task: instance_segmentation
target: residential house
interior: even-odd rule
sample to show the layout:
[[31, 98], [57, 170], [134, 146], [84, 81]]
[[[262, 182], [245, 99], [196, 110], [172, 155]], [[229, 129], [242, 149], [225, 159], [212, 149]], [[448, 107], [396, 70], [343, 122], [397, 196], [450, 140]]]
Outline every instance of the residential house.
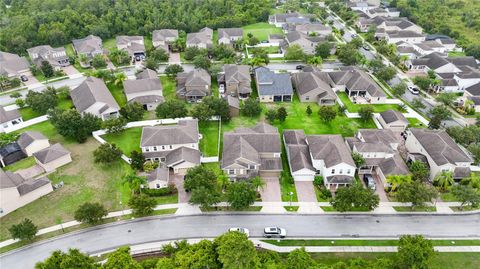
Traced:
[[318, 43], [323, 42], [327, 40], [325, 36], [312, 36], [296, 31], [291, 31], [286, 34], [285, 39], [285, 44], [289, 46], [298, 45], [299, 45], [306, 54], [314, 54], [315, 52], [315, 48]]
[[471, 156], [450, 137], [445, 130], [437, 130], [410, 128], [407, 132], [407, 136], [405, 144], [407, 150], [409, 154], [408, 161], [425, 160], [429, 167], [430, 171], [430, 180], [433, 181], [435, 177], [443, 172], [452, 172], [455, 180], [461, 180], [462, 178], [470, 175], [470, 167], [473, 162]]
[[172, 44], [175, 43], [179, 36], [178, 31], [179, 30], [173, 29], [160, 29], [162, 30], [157, 30], [153, 31], [152, 36], [152, 42], [154, 47], [157, 48], [161, 48], [168, 52], [170, 49]]
[[170, 173], [169, 168], [159, 166], [159, 167], [153, 170], [149, 173], [147, 177], [148, 186], [150, 189], [154, 189], [167, 188], [170, 183]]
[[70, 94], [74, 105], [81, 114], [89, 113], [102, 119], [105, 120], [119, 117], [119, 113], [120, 107], [115, 100], [102, 79], [91, 77], [87, 77], [79, 86], [71, 90]]
[[13, 142], [0, 147], [0, 167], [5, 167], [27, 157], [27, 155], [23, 152], [21, 148], [17, 142]]
[[361, 32], [368, 32], [369, 28], [374, 27], [377, 31], [376, 36], [381, 36], [381, 33], [385, 33], [387, 31], [412, 31], [420, 34], [424, 31], [421, 27], [408, 20], [407, 18], [403, 17], [396, 18], [392, 17], [376, 17], [374, 18], [360, 18], [357, 23], [357, 25]]
[[225, 132], [223, 139], [223, 151], [221, 163], [221, 168], [228, 176], [231, 180], [251, 178], [258, 175], [262, 177], [278, 177], [282, 171], [281, 148], [281, 143], [279, 134], [277, 128], [265, 123], [260, 123], [251, 128], [238, 128], [230, 132]]
[[332, 34], [332, 29], [330, 26], [322, 24], [323, 23], [309, 23], [305, 24], [295, 25], [288, 31], [295, 31], [304, 34], [304, 35], [313, 36], [317, 35], [322, 36], [327, 36], [331, 34]]
[[99, 36], [89, 35], [82, 39], [76, 39], [72, 40], [73, 47], [75, 51], [78, 56], [83, 55], [88, 60], [85, 62], [80, 61], [80, 64], [84, 67], [89, 67], [93, 58], [97, 55], [103, 55], [103, 49], [102, 40]]
[[282, 34], [270, 34], [268, 38], [268, 43], [275, 44], [279, 44], [279, 45], [283, 43], [284, 41], [284, 35]]
[[293, 95], [293, 89], [289, 73], [275, 73], [267, 68], [265, 67], [257, 67], [254, 71], [256, 79], [256, 85], [259, 96], [261, 102], [291, 102]]
[[53, 191], [53, 188], [49, 179], [46, 177], [35, 179], [25, 179], [19, 174], [8, 171], [4, 171], [0, 169], [0, 218], [15, 210], [34, 201], [39, 198]]
[[427, 41], [434, 41], [442, 45], [446, 50], [448, 52], [461, 50], [462, 49], [458, 48], [455, 42], [452, 38], [449, 37], [444, 35], [440, 35], [436, 34], [437, 35], [427, 35], [426, 38]]
[[179, 120], [176, 125], [171, 125], [149, 126], [143, 127], [140, 144], [141, 149], [146, 160], [157, 161], [169, 168], [171, 168], [175, 174], [185, 174], [188, 169], [200, 164], [199, 140], [201, 139], [198, 129], [198, 122], [195, 118], [190, 120]]
[[380, 113], [379, 114], [378, 120], [383, 128], [385, 129], [389, 129], [395, 132], [402, 132], [408, 127], [409, 123], [409, 122], [402, 113], [396, 110], [391, 109]]
[[425, 41], [425, 37], [423, 34], [415, 32], [416, 31], [406, 30], [389, 30], [387, 31], [377, 30], [375, 37], [378, 39], [384, 39], [390, 44], [395, 44], [399, 42], [415, 43], [419, 43]]
[[142, 36], [117, 36], [116, 39], [116, 45], [118, 50], [123, 50], [127, 51], [129, 56], [133, 59], [138, 60], [138, 59], [143, 60], [146, 56], [146, 51], [144, 41], [144, 37]]
[[28, 61], [25, 57], [21, 57], [16, 54], [5, 52], [0, 51], [0, 75], [9, 78], [18, 78], [23, 75], [29, 74], [29, 69], [30, 65]]
[[40, 67], [44, 61], [48, 62], [55, 70], [59, 70], [63, 67], [70, 65], [69, 58], [64, 47], [53, 48], [48, 45], [43, 45], [27, 49], [30, 58], [34, 64]]
[[240, 115], [240, 102], [239, 98], [231, 96], [232, 95], [226, 95], [225, 98], [227, 101], [229, 108], [229, 113], [230, 117], [235, 117]]
[[421, 56], [427, 55], [436, 52], [442, 54], [448, 53], [447, 52], [447, 50], [442, 44], [435, 41], [430, 40], [426, 40], [419, 43], [413, 43], [412, 46]]
[[233, 45], [234, 45], [236, 41], [241, 40], [243, 37], [243, 29], [241, 28], [219, 28], [218, 31], [218, 44]]
[[206, 70], [202, 69], [194, 69], [193, 71], [181, 73], [178, 74], [176, 79], [177, 83], [176, 93], [179, 98], [186, 100], [190, 102], [196, 102], [200, 100], [206, 96], [211, 95], [211, 79], [210, 75]]
[[251, 86], [251, 82], [250, 67], [247, 65], [243, 65], [227, 64], [222, 66], [223, 70], [217, 77], [218, 85], [224, 85], [225, 89], [225, 94], [228, 95], [236, 96], [242, 99], [248, 98], [252, 91]]
[[56, 143], [46, 148], [36, 152], [33, 155], [37, 164], [41, 167], [48, 173], [54, 171], [58, 168], [72, 162], [71, 152], [64, 148], [60, 143]]
[[28, 156], [32, 156], [33, 154], [50, 146], [49, 140], [42, 133], [34, 131], [26, 131], [21, 134], [18, 139], [17, 142], [20, 147], [24, 153]]
[[379, 7], [380, 6], [375, 3], [372, 3], [368, 1], [353, 1], [351, 0], [347, 2], [347, 6], [351, 9], [355, 11], [359, 11], [366, 12], [371, 9], [374, 9]]
[[397, 54], [399, 57], [406, 56], [406, 60], [410, 60], [418, 58], [422, 56], [422, 54], [415, 49], [413, 44], [401, 41], [396, 44], [397, 50]]
[[22, 117], [17, 109], [7, 110], [2, 106], [0, 104], [0, 132], [6, 132], [12, 127], [22, 122], [24, 122], [23, 121]]
[[213, 47], [213, 40], [212, 42], [213, 34], [213, 30], [207, 27], [203, 28], [198, 32], [196, 33], [188, 33], [187, 36], [186, 43], [186, 47], [196, 47], [200, 48], [205, 49]]
[[369, 9], [364, 12], [362, 10], [361, 12], [366, 15], [367, 18], [384, 17], [393, 17], [395, 18], [400, 16], [400, 12], [398, 9], [394, 8], [386, 8], [376, 7], [378, 8]]
[[408, 175], [409, 171], [398, 150], [398, 147], [400, 143], [400, 136], [395, 135], [391, 129], [359, 129], [355, 137], [346, 138], [346, 142], [352, 151], [361, 154], [365, 160], [365, 164], [358, 169], [358, 174], [362, 176], [366, 174], [370, 174], [377, 178], [377, 184], [382, 184], [384, 187], [389, 185], [386, 182], [386, 178], [391, 175]]
[[299, 98], [301, 102], [314, 102], [320, 105], [334, 105], [336, 102], [337, 96], [334, 91], [330, 85], [331, 80], [327, 72], [313, 71], [315, 72], [303, 72], [292, 74], [292, 79], [293, 85]]
[[472, 104], [471, 103], [471, 107], [475, 109], [475, 112], [480, 112], [480, 83], [478, 83], [468, 87], [465, 89], [463, 98], [465, 103], [465, 99], [470, 100]]
[[285, 146], [290, 172], [295, 182], [296, 181], [313, 181], [317, 173], [316, 167], [313, 167], [310, 151], [306, 138], [305, 134], [303, 130], [283, 130], [283, 138]]
[[268, 20], [269, 24], [272, 24], [276, 26], [281, 28], [285, 25], [287, 24], [287, 18], [300, 18], [304, 17], [300, 14], [296, 12], [291, 12], [293, 13], [279, 13], [272, 15], [270, 15]]
[[123, 82], [124, 90], [127, 100], [127, 102], [131, 103], [136, 102], [143, 105], [144, 109], [149, 111], [151, 110], [155, 110], [158, 105], [164, 102], [163, 92], [163, 88], [160, 80], [157, 73], [150, 69], [146, 69], [141, 72], [137, 74], [135, 80], [126, 80]]

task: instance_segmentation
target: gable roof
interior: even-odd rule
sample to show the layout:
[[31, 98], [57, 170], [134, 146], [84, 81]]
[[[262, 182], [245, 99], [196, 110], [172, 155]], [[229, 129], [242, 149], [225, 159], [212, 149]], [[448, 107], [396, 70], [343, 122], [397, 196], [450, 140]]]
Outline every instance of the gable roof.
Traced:
[[157, 74], [154, 70], [146, 69], [139, 73], [136, 80], [127, 80], [123, 81], [125, 94], [144, 92], [159, 91], [159, 95], [162, 96], [162, 92], [163, 88], [160, 80], [157, 76]]
[[15, 75], [19, 75], [17, 74], [21, 71], [27, 70], [29, 69], [29, 65], [28, 61], [25, 57], [21, 57], [15, 54], [0, 51], [0, 75], [10, 76]]
[[[98, 78], [92, 77], [87, 77], [81, 84], [70, 92], [73, 103], [78, 111], [81, 113], [84, 112], [97, 112], [101, 114], [109, 108], [113, 110], [118, 111], [120, 108], [105, 84], [103, 80]], [[94, 103], [98, 105], [98, 107], [93, 108]], [[91, 106], [94, 111], [88, 111]]]
[[7, 111], [4, 107], [0, 105], [0, 123], [4, 123], [17, 119], [22, 117], [17, 109], [15, 109]]
[[475, 96], [480, 96], [480, 83], [477, 83], [465, 89], [465, 91], [469, 93], [470, 95]]
[[317, 170], [314, 168], [311, 160], [309, 148], [307, 143], [305, 134], [303, 130], [284, 130], [283, 134], [285, 146], [288, 154], [289, 164], [291, 172], [295, 172], [303, 169], [307, 169], [313, 171]]
[[229, 106], [235, 108], [240, 109], [240, 102], [239, 98], [234, 97], [230, 95], [226, 95], [226, 99]]
[[275, 73], [267, 68], [265, 67], [259, 67], [255, 69], [255, 74], [257, 82], [259, 95], [272, 95], [293, 94], [293, 89], [289, 74], [285, 73]]
[[158, 180], [168, 182], [169, 180], [169, 169], [166, 167], [160, 167], [160, 166], [150, 172], [147, 177], [147, 181], [150, 182]]
[[345, 85], [348, 90], [353, 91], [367, 91], [371, 96], [376, 97], [383, 97], [386, 95], [383, 91], [375, 81], [364, 71], [357, 68], [351, 68], [351, 69], [339, 71], [330, 72], [329, 75], [330, 77], [336, 85]]
[[251, 85], [250, 66], [246, 65], [227, 64], [223, 66], [224, 75], [224, 79], [225, 83], [229, 83], [238, 84], [238, 92], [242, 94], [252, 93]]
[[472, 162], [471, 158], [459, 145], [455, 143], [453, 139], [447, 134], [445, 130], [431, 130], [425, 129], [411, 128], [410, 131], [415, 137], [437, 165], [440, 166], [449, 163], [454, 164], [457, 162]]
[[102, 41], [100, 37], [92, 35], [88, 35], [88, 36], [82, 39], [76, 39], [72, 40], [72, 42], [76, 52], [82, 54], [90, 54], [93, 52], [97, 51], [101, 51], [103, 50], [102, 45]]
[[331, 79], [327, 72], [320, 72], [315, 71], [311, 72], [302, 72], [293, 74], [292, 77], [293, 83], [298, 94], [303, 95], [314, 92], [314, 94], [321, 95], [321, 99], [331, 99], [336, 100], [337, 96], [330, 85]]
[[477, 69], [479, 68], [478, 64], [475, 58], [471, 56], [460, 56], [458, 57], [449, 57], [445, 58], [450, 62], [453, 63], [456, 67], [468, 66], [472, 68]]
[[213, 44], [212, 38], [213, 36], [213, 30], [207, 27], [203, 28], [198, 32], [196, 33], [188, 33], [186, 39], [186, 43], [192, 45], [204, 44], [208, 46]]
[[16, 188], [20, 195], [24, 195], [41, 187], [45, 185], [50, 184], [50, 180], [46, 177], [42, 177], [37, 179], [31, 179], [27, 180], [17, 173], [13, 173], [9, 171], [4, 171], [0, 169], [0, 189], [12, 188]]
[[69, 151], [63, 147], [60, 143], [56, 143], [56, 144], [50, 146], [37, 152], [33, 153], [33, 155], [37, 160], [43, 164], [46, 164], [58, 159], [66, 155], [70, 155], [70, 151]]
[[219, 28], [218, 31], [218, 39], [224, 38], [237, 37], [242, 37], [243, 35], [243, 29], [241, 28]]
[[186, 147], [181, 147], [174, 150], [173, 150], [166, 155], [166, 164], [169, 166], [176, 165], [183, 162], [187, 162], [195, 164], [200, 164], [200, 153], [198, 150]]
[[30, 145], [34, 142], [40, 140], [48, 140], [44, 135], [39, 132], [33, 131], [25, 131], [27, 132], [23, 132], [18, 139], [17, 142], [22, 149], [24, 149]]
[[181, 120], [175, 125], [171, 125], [149, 126], [143, 127], [142, 132], [140, 144], [141, 147], [168, 145], [188, 144], [193, 143], [198, 143], [199, 139], [198, 120], [194, 119], [189, 120]]
[[333, 29], [329, 26], [327, 26], [321, 23], [308, 23], [304, 24], [296, 25], [295, 28], [296, 31], [305, 32], [311, 32], [326, 31], [330, 31]]
[[312, 158], [318, 160], [323, 160], [326, 167], [331, 167], [343, 163], [350, 165], [355, 167], [355, 164], [351, 156], [351, 152], [346, 145], [341, 135], [307, 135], [306, 139], [309, 146]]
[[162, 41], [166, 41], [167, 38], [178, 38], [179, 34], [178, 35], [178, 30], [174, 29], [161, 29], [159, 30], [154, 30], [152, 34], [152, 41], [155, 42]]
[[398, 111], [391, 109], [380, 113], [380, 115], [387, 124], [397, 121], [401, 121], [408, 124], [408, 121], [402, 113]]

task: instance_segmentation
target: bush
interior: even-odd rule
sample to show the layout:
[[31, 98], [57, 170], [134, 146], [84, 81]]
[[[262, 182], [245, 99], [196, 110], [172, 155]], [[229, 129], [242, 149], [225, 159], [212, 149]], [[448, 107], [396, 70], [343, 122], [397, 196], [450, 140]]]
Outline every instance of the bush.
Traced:
[[142, 191], [144, 193], [151, 197], [158, 197], [165, 196], [177, 193], [178, 191], [175, 186], [176, 185], [170, 184], [167, 187], [158, 189], [151, 189], [147, 188]]

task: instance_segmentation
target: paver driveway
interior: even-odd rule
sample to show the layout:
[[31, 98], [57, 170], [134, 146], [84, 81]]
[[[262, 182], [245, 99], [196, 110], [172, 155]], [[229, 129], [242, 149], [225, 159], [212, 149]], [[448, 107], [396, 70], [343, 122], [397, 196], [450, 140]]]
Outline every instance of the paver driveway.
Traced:
[[262, 202], [281, 202], [281, 195], [279, 179], [278, 177], [268, 177], [262, 179], [266, 182], [265, 186], [260, 191]]
[[184, 186], [184, 180], [182, 175], [174, 175], [172, 172], [170, 175], [170, 178], [174, 177], [173, 178], [173, 182], [175, 185], [178, 191], [178, 203], [188, 203], [190, 198], [190, 194], [185, 191]]
[[313, 182], [309, 181], [295, 181], [295, 186], [297, 194], [298, 201], [301, 202], [317, 202], [317, 200], [313, 184]]

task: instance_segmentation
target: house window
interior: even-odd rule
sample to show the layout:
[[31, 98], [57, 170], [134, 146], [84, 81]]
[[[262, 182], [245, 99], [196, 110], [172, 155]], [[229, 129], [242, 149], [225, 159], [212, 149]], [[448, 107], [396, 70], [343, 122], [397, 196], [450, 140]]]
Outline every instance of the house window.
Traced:
[[335, 169], [332, 169], [331, 172], [333, 175], [335, 173]]
[[161, 157], [160, 160], [161, 162], [165, 162], [166, 160], [166, 158], [165, 157]]
[[349, 168], [347, 171], [347, 174], [350, 174], [351, 170]]
[[169, 148], [172, 149], [173, 148], [172, 145], [169, 145]]
[[339, 172], [341, 175], [343, 173], [343, 169], [340, 169]]
[[159, 189], [160, 188], [160, 184], [156, 184], [156, 188]]
[[145, 147], [145, 151], [148, 152], [151, 150], [147, 147], [146, 149]]
[[280, 153], [274, 153], [273, 156], [276, 157], [280, 157]]
[[248, 168], [252, 170], [256, 169], [255, 168], [255, 165], [249, 165]]
[[228, 174], [230, 175], [234, 175], [235, 174], [235, 170], [228, 170]]
[[165, 146], [162, 146], [162, 150], [165, 150]]
[[307, 96], [306, 95], [305, 100], [309, 101], [307, 100], [310, 100], [310, 98], [311, 97]]
[[153, 148], [153, 151], [157, 151], [157, 147], [155, 145]]

